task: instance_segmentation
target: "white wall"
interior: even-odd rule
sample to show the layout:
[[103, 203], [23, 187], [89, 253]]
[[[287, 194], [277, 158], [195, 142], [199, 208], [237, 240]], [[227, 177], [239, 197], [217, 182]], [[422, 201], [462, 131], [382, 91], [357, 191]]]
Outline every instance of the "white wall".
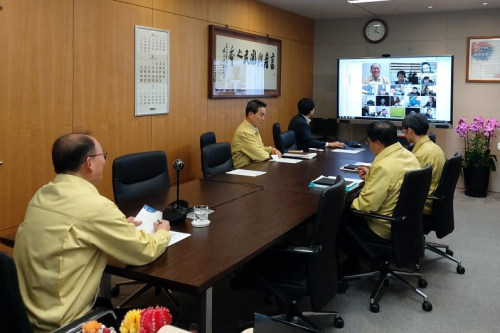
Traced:
[[[336, 94], [337, 58], [356, 57], [378, 57], [387, 53], [394, 56], [454, 54], [454, 80], [453, 121], [455, 126], [462, 115], [470, 122], [476, 114], [486, 118], [491, 117], [500, 118], [500, 83], [465, 83], [466, 68], [467, 36], [500, 36], [500, 10], [478, 10], [457, 12], [411, 15], [390, 16], [380, 17], [388, 23], [389, 33], [385, 40], [377, 45], [366, 42], [361, 32], [368, 18], [359, 18], [328, 20], [319, 20], [315, 22], [313, 97], [316, 104], [315, 117], [335, 118], [337, 98]], [[463, 142], [454, 129], [432, 129], [437, 135], [437, 142], [443, 149], [447, 156], [452, 156], [456, 151], [463, 152]], [[353, 125], [339, 124], [339, 138], [347, 138], [349, 129], [352, 139], [361, 140], [364, 136], [365, 125]], [[491, 175], [489, 191], [500, 192], [500, 165], [498, 165], [499, 170]], [[498, 138], [492, 139], [492, 153], [500, 155], [497, 146]], [[463, 187], [462, 178], [457, 186]]]

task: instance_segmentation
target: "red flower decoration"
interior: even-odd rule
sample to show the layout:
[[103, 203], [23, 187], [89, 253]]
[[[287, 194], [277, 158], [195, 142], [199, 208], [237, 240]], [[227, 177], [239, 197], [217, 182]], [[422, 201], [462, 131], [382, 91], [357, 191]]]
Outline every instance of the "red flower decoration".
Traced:
[[152, 307], [142, 310], [140, 316], [140, 333], [156, 333], [163, 326], [171, 324], [172, 320], [172, 316], [167, 308], [157, 306], [156, 308], [152, 308]]

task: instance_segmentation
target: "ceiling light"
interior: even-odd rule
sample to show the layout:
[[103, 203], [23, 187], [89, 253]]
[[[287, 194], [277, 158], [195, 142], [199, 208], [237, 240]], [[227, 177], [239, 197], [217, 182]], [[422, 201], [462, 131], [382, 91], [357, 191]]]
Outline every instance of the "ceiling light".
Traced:
[[429, 6], [426, 8], [431, 9], [433, 8], [433, 6]]
[[386, 1], [384, 2], [391, 1], [395, 1], [393, 0], [348, 0], [346, 1], [352, 4], [362, 3], [379, 2]]

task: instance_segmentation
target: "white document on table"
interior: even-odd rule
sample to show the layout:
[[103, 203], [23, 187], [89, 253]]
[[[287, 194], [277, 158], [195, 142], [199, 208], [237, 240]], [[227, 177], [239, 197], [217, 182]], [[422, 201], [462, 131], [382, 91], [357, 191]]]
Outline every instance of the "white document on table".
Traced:
[[262, 175], [266, 173], [267, 172], [250, 170], [240, 169], [236, 169], [231, 171], [229, 171], [225, 173], [229, 174], [254, 177]]
[[359, 148], [355, 149], [336, 149], [332, 150], [332, 152], [337, 153], [354, 154], [356, 154], [360, 152], [365, 150], [365, 148]]
[[[140, 212], [136, 216], [134, 220], [138, 221], [142, 221], [141, 225], [137, 226], [138, 229], [146, 232], [147, 233], [155, 233], [154, 227], [154, 223], [162, 221], [162, 212], [157, 210], [154, 208], [147, 205], [144, 205]], [[190, 234], [178, 232], [170, 230], [171, 239], [168, 245], [168, 247], [190, 236]]]
[[303, 160], [298, 159], [288, 158], [280, 158], [276, 155], [271, 155], [272, 157], [272, 161], [283, 163], [291, 163], [293, 164], [301, 162]]

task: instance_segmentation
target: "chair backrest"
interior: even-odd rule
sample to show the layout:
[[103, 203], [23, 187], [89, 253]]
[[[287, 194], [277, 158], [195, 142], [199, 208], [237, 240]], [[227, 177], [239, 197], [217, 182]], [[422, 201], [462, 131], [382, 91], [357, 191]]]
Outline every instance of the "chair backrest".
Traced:
[[439, 183], [434, 194], [440, 200], [433, 200], [433, 214], [436, 236], [439, 238], [443, 238], [454, 230], [454, 209], [453, 205], [455, 188], [461, 172], [462, 162], [462, 158], [461, 154], [457, 152], [455, 155], [447, 160], [444, 165]]
[[223, 173], [234, 169], [234, 167], [231, 152], [231, 145], [227, 142], [222, 142], [211, 144], [206, 146], [201, 149], [202, 163], [202, 169], [204, 177], [208, 177], [217, 174]]
[[436, 134], [434, 132], [430, 132], [429, 134], [428, 132], [428, 136], [431, 141], [435, 143], [436, 141]]
[[280, 139], [281, 143], [280, 148], [282, 149], [278, 149], [283, 153], [285, 153], [291, 150], [296, 150], [297, 148], [296, 142], [295, 139], [295, 133], [292, 131], [285, 131], [280, 134]]
[[337, 176], [335, 184], [323, 190], [320, 197], [318, 208], [311, 235], [308, 246], [321, 245], [321, 250], [317, 255], [309, 257], [308, 266], [308, 279], [311, 304], [314, 311], [319, 311], [334, 297], [337, 292], [338, 285], [337, 274], [337, 261], [336, 246], [337, 235], [345, 203], [346, 186], [343, 177]]
[[280, 136], [281, 132], [281, 128], [280, 123], [274, 123], [272, 127], [272, 131], [274, 144], [276, 148], [277, 149], [281, 151], [280, 146], [281, 148], [281, 140]]
[[20, 292], [17, 273], [14, 261], [10, 255], [4, 252], [0, 251], [0, 332], [12, 332], [29, 333], [33, 332], [28, 318]]
[[129, 201], [162, 193], [170, 187], [170, 180], [167, 162], [167, 155], [162, 151], [153, 151], [149, 152], [145, 152], [130, 154], [118, 157], [113, 162], [112, 170], [113, 190], [115, 202], [119, 207]]
[[404, 178], [397, 203], [392, 216], [396, 219], [405, 218], [391, 223], [392, 244], [396, 265], [400, 267], [407, 264], [416, 262], [422, 258], [424, 249], [423, 218], [423, 210], [430, 186], [432, 175], [432, 168], [427, 164], [424, 168], [407, 172]]
[[216, 139], [215, 134], [214, 132], [207, 132], [200, 135], [200, 149], [210, 144], [216, 143]]

